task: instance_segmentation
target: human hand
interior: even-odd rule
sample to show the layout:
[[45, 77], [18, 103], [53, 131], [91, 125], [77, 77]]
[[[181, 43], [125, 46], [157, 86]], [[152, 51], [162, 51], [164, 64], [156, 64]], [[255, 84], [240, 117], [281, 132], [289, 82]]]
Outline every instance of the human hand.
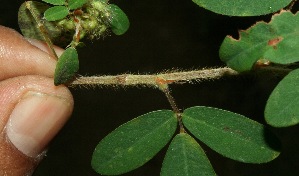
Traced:
[[[33, 40], [28, 41], [15, 31], [0, 25], [0, 131], [0, 175], [19, 176], [32, 174], [35, 168], [45, 154], [45, 150], [48, 144], [51, 140], [63, 126], [72, 112], [73, 108], [73, 99], [69, 90], [64, 86], [54, 86], [53, 78], [56, 62], [54, 58], [50, 53], [46, 45], [40, 42]], [[55, 48], [58, 55], [62, 53], [62, 49]]]

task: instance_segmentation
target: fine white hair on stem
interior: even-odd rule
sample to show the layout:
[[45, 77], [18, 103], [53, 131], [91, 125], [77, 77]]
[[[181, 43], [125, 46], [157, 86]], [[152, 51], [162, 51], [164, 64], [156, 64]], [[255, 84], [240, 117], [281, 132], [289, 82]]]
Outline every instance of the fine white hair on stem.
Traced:
[[231, 75], [237, 75], [237, 72], [227, 67], [220, 68], [216, 68], [206, 69], [187, 71], [173, 71], [155, 74], [143, 74], [145, 75], [137, 74], [122, 74], [113, 76], [109, 75], [101, 76], [92, 76], [88, 77], [82, 76], [79, 77], [70, 84], [71, 87], [77, 87], [77, 86], [81, 87], [108, 86], [120, 86], [125, 87], [129, 86], [146, 87], [152, 87], [157, 88], [157, 79], [165, 81], [166, 84], [178, 84], [189, 83], [193, 81], [210, 80], [218, 79], [224, 76]]
[[[240, 74], [240, 73], [230, 68], [226, 67], [222, 67], [218, 68], [207, 68], [196, 70], [185, 71], [177, 70], [170, 70], [154, 74], [133, 74], [129, 73], [117, 75], [88, 76], [79, 76], [68, 86], [73, 87], [82, 87], [86, 88], [105, 87], [137, 87], [141, 88], [145, 87], [158, 88], [161, 81], [165, 84], [175, 84], [194, 83], [203, 81], [220, 79], [220, 78], [228, 76], [235, 76]], [[284, 76], [289, 73], [292, 69], [268, 66], [253, 70], [257, 73], [265, 72], [270, 73], [274, 76], [280, 75]]]

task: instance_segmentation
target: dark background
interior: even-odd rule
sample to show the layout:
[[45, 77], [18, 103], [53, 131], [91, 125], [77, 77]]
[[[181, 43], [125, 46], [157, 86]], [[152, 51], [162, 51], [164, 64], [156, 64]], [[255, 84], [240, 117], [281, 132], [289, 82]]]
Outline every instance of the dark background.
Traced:
[[[80, 65], [80, 75], [95, 75], [129, 73], [154, 73], [175, 68], [185, 70], [210, 67], [224, 66], [218, 56], [219, 46], [226, 35], [238, 36], [238, 29], [245, 29], [259, 20], [269, 20], [269, 16], [255, 17], [229, 17], [215, 14], [199, 7], [190, 0], [116, 0], [110, 2], [120, 6], [127, 14], [131, 23], [129, 31], [123, 36], [112, 35], [103, 39], [86, 43], [86, 47], [79, 49]], [[170, 108], [164, 95], [157, 90], [149, 88], [108, 88], [71, 88], [75, 101], [75, 108], [71, 119], [50, 145], [48, 153], [35, 172], [33, 176], [88, 175], [97, 175], [91, 168], [90, 164], [91, 156], [95, 147], [100, 140], [117, 127], [133, 118], [151, 111]], [[263, 111], [267, 98], [280, 79], [269, 74], [257, 75], [252, 74], [244, 76], [211, 81], [204, 81], [200, 83], [170, 86], [180, 109], [198, 105], [217, 107], [242, 114], [263, 123]], [[299, 143], [296, 135], [299, 131], [298, 126], [288, 128], [278, 129], [270, 128], [282, 140], [282, 154], [275, 160], [269, 163], [259, 165], [236, 162], [221, 156], [202, 144], [217, 174], [226, 176], [239, 175], [279, 176], [286, 175], [299, 175], [299, 155], [297, 151]], [[12, 0], [1, 0], [0, 13], [0, 24], [19, 30], [17, 23], [17, 12], [22, 1]], [[166, 149], [164, 149], [149, 162], [140, 168], [124, 175], [148, 176], [159, 175], [161, 166]]]

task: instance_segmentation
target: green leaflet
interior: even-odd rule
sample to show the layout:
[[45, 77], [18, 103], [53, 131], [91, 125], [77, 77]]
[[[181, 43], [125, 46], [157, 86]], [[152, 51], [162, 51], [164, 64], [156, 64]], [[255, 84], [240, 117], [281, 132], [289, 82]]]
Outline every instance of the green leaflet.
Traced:
[[202, 107], [192, 107], [185, 110], [182, 115], [182, 119], [185, 126], [193, 135], [217, 152], [229, 158], [246, 163], [263, 163], [268, 162], [276, 158], [281, 153], [277, 150], [280, 148], [280, 144], [277, 138], [261, 124], [245, 117], [244, 116], [227, 111], [208, 107]]
[[69, 10], [70, 9], [72, 10], [75, 9], [82, 7], [86, 2], [87, 4], [87, 0], [69, 0], [68, 3]]
[[269, 23], [261, 22], [258, 23], [253, 26], [245, 31], [241, 31], [239, 39], [237, 40], [229, 36], [225, 38], [220, 48], [219, 54], [222, 61], [224, 61], [227, 65], [233, 69], [241, 72], [251, 70], [255, 63], [259, 60], [267, 60], [274, 63], [283, 64], [287, 64], [294, 63], [299, 61], [299, 50], [295, 49], [299, 46], [299, 36], [298, 32], [299, 28], [299, 17], [298, 13], [294, 15], [290, 12], [286, 11], [282, 11], [281, 13], [274, 15]]
[[121, 35], [125, 33], [128, 29], [130, 25], [129, 20], [125, 13], [116, 5], [112, 4], [111, 4], [108, 6], [111, 17], [110, 18], [110, 23], [112, 32], [117, 35]]
[[177, 127], [177, 121], [176, 116], [171, 110], [161, 110], [148, 113], [138, 117], [120, 126], [102, 140], [97, 146], [93, 154], [91, 164], [93, 169], [100, 174], [109, 175], [116, 175], [128, 172], [137, 168], [143, 165], [158, 153], [171, 139]]
[[276, 87], [271, 94], [267, 102], [267, 104], [265, 110], [265, 118], [268, 124], [269, 124], [276, 127], [285, 127], [295, 125], [299, 123], [299, 69], [296, 69], [288, 74]]
[[214, 176], [216, 175], [205, 153], [198, 143], [190, 136], [186, 133], [182, 133], [175, 136], [170, 145], [168, 149], [162, 165], [161, 176]]
[[64, 5], [66, 0], [41, 0], [43, 1], [50, 4], [55, 5]]
[[44, 16], [47, 21], [53, 21], [60, 20], [67, 16], [69, 12], [68, 8], [64, 6], [55, 6], [50, 8], [45, 11]]
[[69, 47], [71, 48], [67, 48], [59, 58], [56, 67], [54, 77], [54, 83], [57, 87], [57, 85], [68, 83], [67, 82], [74, 78], [75, 73], [78, 71], [79, 67], [79, 63], [78, 56], [77, 52], [75, 48]]
[[267, 14], [275, 12], [285, 7], [289, 4], [290, 4], [292, 0], [193, 0], [193, 2], [204, 8], [223, 15], [236, 16], [255, 16]]

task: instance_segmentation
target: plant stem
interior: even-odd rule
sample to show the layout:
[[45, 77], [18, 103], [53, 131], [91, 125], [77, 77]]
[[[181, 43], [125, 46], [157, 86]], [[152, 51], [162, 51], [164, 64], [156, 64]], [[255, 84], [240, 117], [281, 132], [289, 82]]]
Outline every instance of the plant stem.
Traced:
[[[159, 85], [157, 85], [157, 78], [163, 79], [168, 84], [182, 84], [187, 83], [198, 82], [206, 80], [212, 80], [219, 79], [225, 76], [235, 76], [241, 74], [227, 67], [220, 67], [222, 68], [203, 69], [201, 70], [183, 71], [167, 72], [163, 73], [148, 75], [123, 74], [114, 76], [110, 75], [85, 77], [83, 76], [79, 77], [75, 80], [68, 86], [72, 87], [83, 86], [83, 87], [108, 86], [120, 86], [124, 87], [131, 86], [141, 86], [146, 87], [159, 88]], [[255, 69], [253, 73], [273, 73], [274, 76], [284, 76], [294, 69], [275, 66], [268, 66]]]
[[40, 22], [41, 20], [38, 13], [37, 15], [32, 8], [31, 5], [32, 7], [32, 1], [26, 1], [26, 7], [30, 12], [34, 19], [37, 24], [38, 27], [45, 41], [53, 54], [56, 59], [57, 60], [58, 60], [58, 56], [55, 51], [53, 47], [52, 41], [51, 40], [48, 36], [48, 33], [46, 29], [42, 23]]
[[179, 109], [180, 108], [178, 108], [176, 103], [175, 100], [171, 94], [170, 90], [169, 89], [169, 88], [162, 90], [166, 96], [168, 100], [168, 101], [170, 104], [177, 117], [178, 123], [179, 123], [180, 133], [185, 133], [184, 124], [183, 126], [181, 113]]
[[188, 82], [205, 80], [216, 79], [220, 78], [226, 75], [236, 75], [239, 73], [229, 68], [225, 67], [223, 68], [206, 69], [200, 70], [186, 71], [182, 71], [165, 73], [149, 75], [141, 75], [125, 74], [113, 76], [98, 76], [84, 77], [80, 77], [73, 81], [70, 86], [74, 87], [75, 86], [86, 86], [84, 87], [91, 86], [135, 86], [139, 85], [158, 88], [165, 94], [168, 101], [171, 106], [177, 117], [178, 123], [179, 123], [180, 133], [186, 133], [182, 122], [182, 118], [181, 113], [176, 103], [174, 98], [171, 94], [170, 90], [168, 86], [170, 84], [180, 84]]
[[[224, 76], [235, 76], [241, 74], [227, 67], [221, 67], [223, 68], [204, 69], [200, 70], [186, 71], [181, 71], [165, 73], [149, 75], [142, 75], [124, 74], [113, 76], [102, 76], [80, 77], [73, 81], [69, 86], [71, 87], [84, 86], [82, 87], [103, 86], [140, 86], [151, 87], [158, 88], [166, 95], [167, 99], [176, 115], [178, 120], [180, 129], [180, 133], [185, 133], [184, 126], [183, 126], [181, 113], [172, 95], [168, 86], [170, 84], [177, 84], [190, 83], [194, 81], [197, 82], [205, 80], [211, 80], [218, 79]], [[268, 66], [255, 69], [254, 72], [266, 72], [276, 76], [284, 76], [289, 73], [293, 69], [285, 68]]]
[[[140, 86], [158, 88], [156, 80], [158, 78], [164, 79], [166, 84], [182, 84], [187, 83], [198, 82], [206, 80], [213, 80], [221, 78], [225, 76], [235, 76], [241, 74], [227, 67], [222, 67], [220, 68], [210, 68], [199, 70], [183, 71], [171, 72], [159, 73], [161, 74], [144, 75], [124, 74], [112, 76], [108, 75], [102, 76], [79, 77], [70, 84], [70, 87], [74, 87], [81, 86], [85, 87], [104, 86]], [[260, 73], [267, 72], [273, 73], [273, 75], [285, 75], [293, 69], [285, 68], [268, 66], [266, 67], [261, 67], [253, 71]]]
[[79, 86], [84, 86], [86, 87], [93, 86], [141, 86], [158, 88], [157, 82], [157, 78], [161, 78], [161, 79], [165, 80], [165, 83], [170, 84], [178, 84], [189, 83], [194, 81], [211, 80], [218, 79], [224, 76], [229, 75], [238, 75], [238, 72], [226, 67], [218, 68], [198, 70], [188, 71], [182, 71], [157, 74], [149, 75], [144, 75], [124, 74], [113, 76], [98, 76], [84, 77], [80, 77], [73, 81], [70, 86], [72, 87]]
[[177, 117], [178, 123], [179, 123], [180, 133], [185, 133], [185, 130], [182, 122], [182, 118], [181, 113], [176, 103], [174, 98], [171, 94], [171, 92], [168, 85], [167, 81], [165, 79], [158, 77], [156, 78], [156, 82], [160, 90], [165, 94], [168, 101], [171, 106]]
[[165, 94], [167, 98], [169, 103], [171, 106], [173, 110], [176, 114], [180, 114], [180, 111], [176, 103], [174, 98], [171, 94], [171, 92], [167, 84], [160, 86], [160, 90]]

